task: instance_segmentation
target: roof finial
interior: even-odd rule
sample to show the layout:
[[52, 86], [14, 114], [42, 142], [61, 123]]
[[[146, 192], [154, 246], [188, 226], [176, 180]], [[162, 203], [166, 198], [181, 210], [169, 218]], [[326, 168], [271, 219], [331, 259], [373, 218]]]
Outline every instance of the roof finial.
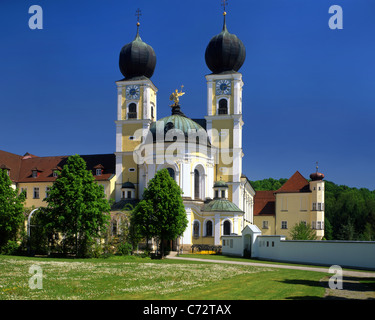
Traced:
[[173, 92], [170, 96], [170, 101], [174, 101], [174, 103], [170, 106], [173, 107], [179, 106], [179, 97], [180, 97], [186, 93], [184, 92], [182, 92], [182, 90], [184, 86], [182, 85], [181, 84], [181, 89], [179, 93], [177, 88], [175, 91], [176, 92]]
[[141, 14], [142, 16], [141, 12], [142, 11], [138, 8], [136, 12], [135, 16], [137, 16], [137, 33], [136, 37], [139, 37], [139, 29], [140, 23], [139, 21]]
[[319, 169], [318, 165], [318, 162], [316, 162], [316, 172], [318, 172], [318, 167]]
[[224, 30], [228, 29], [226, 27], [226, 14], [227, 14], [225, 10], [226, 6], [228, 5], [227, 0], [221, 0], [221, 4], [223, 7], [223, 14], [224, 18], [223, 29]]

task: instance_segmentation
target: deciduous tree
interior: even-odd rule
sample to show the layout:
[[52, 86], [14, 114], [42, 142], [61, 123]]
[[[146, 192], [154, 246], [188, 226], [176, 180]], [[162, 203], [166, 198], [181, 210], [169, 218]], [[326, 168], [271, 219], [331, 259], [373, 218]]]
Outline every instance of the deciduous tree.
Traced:
[[0, 248], [7, 244], [8, 240], [16, 240], [17, 235], [21, 228], [22, 228], [25, 217], [23, 213], [24, 207], [25, 195], [22, 193], [18, 195], [18, 189], [12, 189], [12, 183], [8, 175], [7, 170], [3, 169], [0, 169]]
[[88, 246], [94, 239], [100, 237], [101, 233], [106, 231], [108, 226], [110, 206], [108, 202], [105, 198], [103, 187], [97, 184], [93, 176], [92, 172], [87, 170], [85, 161], [78, 155], [74, 155], [69, 157], [61, 172], [52, 187], [45, 201], [48, 203], [45, 215], [46, 223], [46, 228], [54, 233], [62, 233], [66, 238], [75, 239], [76, 254], [84, 257]]
[[188, 223], [182, 197], [182, 191], [175, 181], [170, 176], [166, 168], [156, 172], [155, 178], [151, 179], [143, 194], [143, 200], [141, 200], [133, 211], [132, 222], [136, 227], [139, 233], [143, 236], [148, 238], [155, 237], [160, 239], [162, 256], [164, 255], [164, 240], [173, 240], [182, 234], [186, 228]]

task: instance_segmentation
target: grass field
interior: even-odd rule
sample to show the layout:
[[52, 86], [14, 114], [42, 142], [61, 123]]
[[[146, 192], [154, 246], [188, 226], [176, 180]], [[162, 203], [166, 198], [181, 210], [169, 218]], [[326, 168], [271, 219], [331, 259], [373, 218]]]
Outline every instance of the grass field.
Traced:
[[[0, 256], [0, 300], [25, 300], [36, 299], [47, 300], [134, 299], [177, 299], [181, 300], [190, 299], [205, 300], [210, 299], [237, 300], [312, 299], [318, 299], [324, 296], [324, 289], [318, 281], [326, 275], [317, 272], [222, 264], [218, 264], [180, 260], [152, 260], [148, 258], [128, 257], [113, 257], [106, 259], [67, 259], [35, 258], [8, 256]], [[42, 289], [30, 289], [29, 281], [32, 276], [28, 270], [34, 264], [41, 268], [43, 276]]]

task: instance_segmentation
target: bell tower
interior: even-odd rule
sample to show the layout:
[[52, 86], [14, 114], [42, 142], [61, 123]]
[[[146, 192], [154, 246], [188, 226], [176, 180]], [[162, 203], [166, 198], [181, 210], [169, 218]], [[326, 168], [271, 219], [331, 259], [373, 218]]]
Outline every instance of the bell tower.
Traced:
[[135, 186], [135, 197], [141, 197], [138, 193], [139, 177], [138, 167], [133, 158], [133, 152], [140, 143], [140, 141], [135, 139], [135, 132], [140, 129], [148, 130], [152, 122], [156, 121], [157, 115], [157, 89], [150, 79], [154, 72], [156, 64], [156, 56], [152, 47], [142, 41], [139, 32], [139, 21], [140, 11], [138, 8], [137, 13], [138, 18], [137, 25], [137, 31], [135, 39], [123, 47], [120, 53], [119, 60], [119, 68], [125, 79], [116, 81], [117, 89], [117, 108], [116, 133], [116, 191], [115, 198], [117, 203], [122, 199], [124, 183], [129, 182]]
[[242, 74], [238, 72], [244, 62], [246, 54], [245, 48], [241, 40], [235, 35], [228, 32], [226, 24], [226, 14], [224, 4], [224, 20], [222, 32], [211, 39], [206, 49], [205, 56], [205, 60], [208, 68], [213, 72], [205, 76], [207, 83], [207, 116], [205, 117], [207, 122], [207, 131], [210, 138], [211, 142], [218, 150], [216, 154], [216, 161], [215, 180], [218, 181], [221, 176], [224, 181], [228, 182], [229, 188], [229, 200], [239, 206], [241, 202], [241, 194], [240, 190], [241, 180], [243, 151], [242, 150], [242, 127], [244, 124], [242, 118], [242, 89], [243, 85]]

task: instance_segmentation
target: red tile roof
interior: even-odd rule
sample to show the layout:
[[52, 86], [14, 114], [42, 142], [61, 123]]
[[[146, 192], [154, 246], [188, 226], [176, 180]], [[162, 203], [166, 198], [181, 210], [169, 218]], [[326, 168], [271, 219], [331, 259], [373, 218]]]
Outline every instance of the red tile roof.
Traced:
[[[0, 165], [3, 164], [11, 169], [10, 174], [11, 179], [15, 182], [44, 182], [55, 181], [57, 177], [53, 177], [53, 173], [58, 167], [62, 168], [66, 162], [69, 156], [38, 157], [33, 155], [28, 154], [24, 157], [3, 151], [0, 150]], [[105, 181], [110, 179], [115, 173], [115, 154], [98, 154], [96, 155], [83, 155], [81, 156], [85, 161], [87, 165], [87, 169], [92, 171], [94, 176], [97, 181]], [[99, 176], [95, 176], [95, 167], [100, 164], [103, 168], [102, 174]], [[37, 169], [39, 173], [36, 178], [32, 178], [32, 171]]]
[[275, 203], [276, 199], [274, 193], [274, 191], [256, 191], [256, 193], [254, 197], [254, 216], [265, 215], [275, 215]]
[[275, 193], [293, 193], [306, 192], [310, 192], [309, 182], [308, 182], [297, 170], [282, 187], [278, 189]]
[[10, 179], [14, 182], [18, 181], [20, 167], [21, 165], [22, 156], [17, 155], [15, 154], [0, 150], [0, 166], [3, 165], [10, 169]]

